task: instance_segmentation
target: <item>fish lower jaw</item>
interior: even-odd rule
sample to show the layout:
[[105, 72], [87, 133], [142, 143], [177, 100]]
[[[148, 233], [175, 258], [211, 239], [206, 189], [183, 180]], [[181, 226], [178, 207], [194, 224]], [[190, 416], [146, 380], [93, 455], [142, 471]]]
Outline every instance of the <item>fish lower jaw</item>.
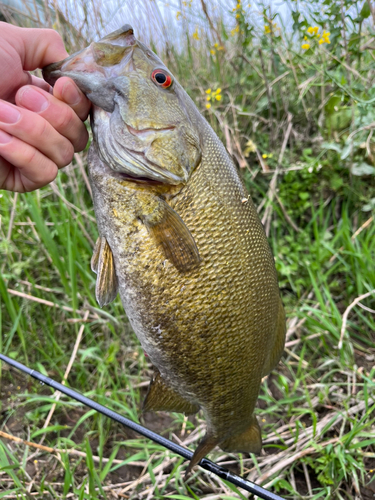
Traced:
[[129, 182], [133, 182], [138, 184], [157, 185], [163, 185], [163, 182], [151, 179], [144, 177], [134, 177], [129, 174], [121, 172], [116, 172], [121, 178], [122, 179]]
[[130, 134], [144, 140], [150, 138], [154, 138], [155, 134], [160, 134], [174, 130], [176, 128], [175, 126], [171, 126], [162, 128], [157, 128], [149, 127], [142, 129], [137, 129], [126, 123], [125, 124]]

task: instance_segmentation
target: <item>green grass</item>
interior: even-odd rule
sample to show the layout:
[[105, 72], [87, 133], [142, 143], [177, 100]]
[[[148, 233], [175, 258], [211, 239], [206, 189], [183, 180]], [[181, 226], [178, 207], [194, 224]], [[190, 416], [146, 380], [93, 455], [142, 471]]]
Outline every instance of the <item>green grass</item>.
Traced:
[[[247, 13], [247, 7], [230, 6], [221, 20], [209, 2], [207, 8], [214, 30], [202, 11], [194, 15], [188, 5], [182, 7], [186, 31], [169, 29], [180, 40], [162, 55], [235, 158], [245, 182], [260, 211], [275, 256], [279, 282], [288, 317], [286, 352], [277, 369], [263, 382], [256, 412], [262, 425], [265, 453], [260, 456], [228, 455], [216, 449], [209, 457], [287, 498], [331, 499], [372, 498], [375, 463], [375, 293], [352, 307], [347, 317], [342, 349], [338, 349], [345, 310], [359, 297], [375, 289], [375, 181], [373, 133], [375, 61], [370, 50], [363, 49], [375, 35], [371, 12], [362, 3], [325, 1], [325, 13], [312, 1], [299, 14], [293, 2], [293, 27], [279, 30], [280, 19], [266, 8]], [[141, 405], [152, 370], [128, 322], [119, 299], [102, 310], [95, 304], [95, 278], [89, 264], [97, 232], [92, 205], [79, 164], [86, 158], [81, 153], [72, 164], [61, 172], [54, 185], [26, 195], [0, 194], [0, 351], [58, 380], [62, 380], [81, 327], [82, 338], [67, 380], [70, 386], [138, 422]], [[56, 403], [52, 390], [0, 365], [0, 431], [58, 451], [42, 450], [0, 437], [0, 498], [33, 498], [228, 499], [253, 498], [198, 468], [187, 483], [183, 480], [186, 463], [171, 453], [62, 395]], [[146, 414], [142, 423], [156, 431], [194, 447], [205, 432], [202, 416], [187, 422], [181, 414]], [[95, 37], [88, 20], [80, 34], [60, 19], [58, 26], [71, 50], [84, 44], [82, 36]], [[320, 44], [305, 31], [311, 25], [330, 32], [330, 44]], [[210, 101], [212, 108], [206, 109], [207, 89], [221, 88], [222, 99]], [[307, 51], [300, 48], [306, 34], [312, 47]], [[152, 33], [161, 28], [160, 19], [155, 13]], [[46, 426], [47, 417], [55, 401], [57, 407]], [[141, 34], [145, 26], [131, 20]], [[176, 13], [167, 11], [165, 22]], [[191, 36], [198, 28], [199, 41]], [[161, 53], [160, 39], [155, 45]]]

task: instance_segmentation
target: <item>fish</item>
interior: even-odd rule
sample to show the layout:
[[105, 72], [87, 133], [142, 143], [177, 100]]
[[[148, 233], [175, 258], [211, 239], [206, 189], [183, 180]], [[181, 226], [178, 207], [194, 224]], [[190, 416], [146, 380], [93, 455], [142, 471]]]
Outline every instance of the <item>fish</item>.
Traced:
[[261, 430], [254, 412], [262, 379], [276, 367], [283, 352], [285, 340], [285, 314], [279, 291], [274, 259], [256, 209], [242, 182], [232, 158], [216, 134], [175, 77], [158, 56], [136, 38], [132, 26], [126, 25], [64, 60], [47, 66], [43, 72], [45, 80], [53, 85], [60, 76], [71, 77], [92, 103], [91, 123], [93, 138], [88, 155], [88, 168], [99, 235], [90, 266], [97, 275], [95, 293], [101, 308], [114, 300], [119, 292], [128, 319], [155, 370], [143, 406], [143, 411], [180, 412], [190, 416], [202, 409], [206, 422], [206, 433], [197, 446], [187, 472], [217, 446], [226, 452], [260, 453], [262, 448]]

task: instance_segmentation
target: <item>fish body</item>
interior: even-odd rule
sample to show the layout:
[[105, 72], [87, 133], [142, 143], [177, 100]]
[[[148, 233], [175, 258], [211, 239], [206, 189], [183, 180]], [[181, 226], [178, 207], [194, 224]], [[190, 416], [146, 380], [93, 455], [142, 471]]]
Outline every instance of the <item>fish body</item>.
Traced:
[[239, 177], [232, 159], [215, 133], [167, 68], [152, 52], [135, 39], [131, 28], [127, 26], [81, 52], [46, 69], [46, 79], [52, 83], [59, 76], [70, 75], [94, 103], [93, 120], [94, 142], [90, 149], [88, 160], [95, 212], [100, 236], [93, 255], [92, 268], [97, 274], [97, 298], [101, 305], [108, 303], [119, 293], [130, 323], [155, 369], [143, 410], [161, 410], [194, 413], [202, 408], [207, 424], [207, 433], [194, 454], [190, 468], [217, 444], [225, 451], [258, 453], [261, 449], [261, 435], [254, 411], [262, 378], [276, 366], [283, 351], [285, 335], [285, 318], [278, 287], [274, 260], [256, 210]]

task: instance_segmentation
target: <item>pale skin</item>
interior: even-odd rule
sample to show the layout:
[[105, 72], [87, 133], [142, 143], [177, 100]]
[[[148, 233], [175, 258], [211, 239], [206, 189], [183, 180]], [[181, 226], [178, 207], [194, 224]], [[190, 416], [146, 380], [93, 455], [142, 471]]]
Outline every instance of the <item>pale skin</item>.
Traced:
[[29, 72], [68, 57], [61, 38], [55, 30], [19, 28], [0, 21], [0, 189], [18, 192], [27, 192], [43, 187], [55, 179], [59, 169], [69, 164], [75, 152], [83, 150], [87, 143], [88, 135], [84, 122], [88, 115], [91, 104], [71, 79], [64, 77], [58, 80], [53, 89], [44, 80], [31, 76]]

